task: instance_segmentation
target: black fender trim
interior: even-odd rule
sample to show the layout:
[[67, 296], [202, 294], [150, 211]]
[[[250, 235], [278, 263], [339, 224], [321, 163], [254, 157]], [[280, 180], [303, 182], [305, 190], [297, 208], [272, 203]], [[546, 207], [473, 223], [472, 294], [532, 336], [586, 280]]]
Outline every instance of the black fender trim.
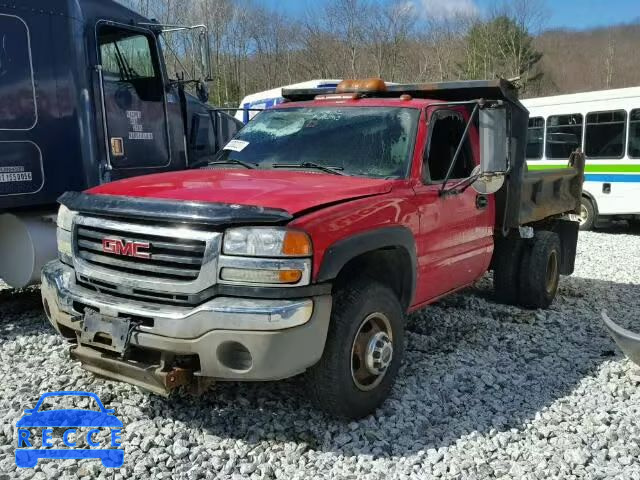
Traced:
[[321, 282], [328, 282], [335, 279], [346, 264], [351, 260], [363, 254], [377, 250], [402, 247], [409, 255], [411, 262], [411, 293], [409, 299], [409, 305], [413, 301], [417, 280], [417, 258], [415, 240], [412, 231], [403, 226], [394, 226], [390, 227], [384, 227], [351, 236], [335, 243], [326, 250], [316, 281]]

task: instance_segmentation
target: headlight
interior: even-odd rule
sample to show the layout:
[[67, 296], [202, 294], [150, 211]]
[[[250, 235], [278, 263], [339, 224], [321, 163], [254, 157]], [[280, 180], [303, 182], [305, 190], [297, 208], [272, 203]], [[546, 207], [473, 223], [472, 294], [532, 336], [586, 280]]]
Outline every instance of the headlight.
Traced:
[[228, 229], [225, 233], [223, 249], [224, 254], [231, 255], [266, 257], [307, 257], [312, 255], [312, 246], [311, 241], [307, 234], [303, 232], [284, 228], [254, 227]]
[[58, 227], [64, 230], [71, 231], [73, 223], [73, 219], [76, 214], [76, 212], [69, 210], [66, 206], [62, 205], [61, 206], [58, 212], [57, 219], [57, 223]]
[[58, 254], [58, 258], [64, 263], [71, 265], [73, 264], [72, 256], [71, 233], [72, 232], [64, 230], [61, 228], [56, 229], [57, 242]]

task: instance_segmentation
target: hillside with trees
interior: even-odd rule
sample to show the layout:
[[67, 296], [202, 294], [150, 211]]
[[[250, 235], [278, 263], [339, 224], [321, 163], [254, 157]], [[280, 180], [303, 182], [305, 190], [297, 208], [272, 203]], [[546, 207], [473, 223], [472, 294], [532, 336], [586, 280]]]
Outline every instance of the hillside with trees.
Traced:
[[[523, 96], [537, 96], [640, 85], [640, 21], [626, 25], [590, 30], [544, 30], [545, 4], [534, 0], [514, 0], [482, 15], [430, 16], [428, 11], [417, 6], [429, 4], [396, 0], [382, 3], [371, 0], [330, 0], [320, 6], [310, 6], [304, 16], [294, 18], [247, 0], [120, 0], [126, 5], [159, 22], [187, 24], [205, 23], [208, 27], [215, 80], [212, 86], [212, 104], [235, 106], [245, 94], [315, 78], [381, 77], [388, 81], [413, 82], [504, 77], [516, 79]], [[167, 35], [165, 48], [171, 70], [198, 77], [194, 42], [188, 36], [179, 33]]]

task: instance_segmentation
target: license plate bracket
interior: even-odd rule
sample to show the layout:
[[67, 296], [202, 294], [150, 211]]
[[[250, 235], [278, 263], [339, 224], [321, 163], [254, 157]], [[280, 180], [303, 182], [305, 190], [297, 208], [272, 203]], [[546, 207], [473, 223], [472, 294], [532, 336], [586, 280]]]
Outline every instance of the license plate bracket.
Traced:
[[84, 313], [83, 326], [79, 340], [81, 344], [94, 346], [123, 355], [126, 351], [128, 347], [132, 325], [131, 319], [118, 317], [110, 317], [90, 309], [86, 309]]

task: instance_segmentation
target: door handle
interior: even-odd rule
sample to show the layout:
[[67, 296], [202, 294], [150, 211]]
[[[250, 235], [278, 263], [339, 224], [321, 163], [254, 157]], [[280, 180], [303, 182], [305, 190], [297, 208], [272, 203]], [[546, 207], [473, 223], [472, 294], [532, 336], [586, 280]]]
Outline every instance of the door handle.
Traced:
[[488, 207], [488, 202], [489, 204], [488, 197], [485, 195], [477, 195], [476, 198], [476, 208], [480, 210], [482, 210]]

